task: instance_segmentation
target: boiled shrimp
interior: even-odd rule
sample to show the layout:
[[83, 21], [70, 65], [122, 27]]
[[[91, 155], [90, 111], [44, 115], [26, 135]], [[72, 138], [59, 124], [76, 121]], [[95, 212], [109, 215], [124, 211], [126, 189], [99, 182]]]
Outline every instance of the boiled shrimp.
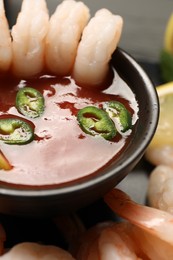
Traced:
[[133, 226], [133, 238], [136, 242], [139, 248], [147, 255], [149, 259], [165, 260], [169, 259], [173, 259], [173, 238], [172, 234], [173, 230], [173, 216], [169, 213], [153, 208], [146, 206], [140, 205], [131, 200], [128, 195], [118, 189], [114, 189], [109, 193], [105, 196], [105, 201], [113, 210], [115, 212], [121, 217], [125, 219], [130, 222]]
[[12, 45], [10, 32], [8, 22], [5, 13], [4, 4], [3, 0], [0, 0], [0, 31], [1, 35], [0, 40], [0, 71], [8, 71], [9, 67], [10, 68], [12, 60]]
[[77, 260], [86, 260], [93, 259], [97, 260], [99, 255], [99, 251], [97, 246], [97, 242], [100, 235], [103, 230], [108, 226], [109, 226], [109, 222], [104, 222], [106, 223], [99, 223], [95, 226], [89, 229], [79, 236], [77, 240], [75, 242], [76, 246], [75, 247], [76, 253], [73, 249], [74, 253], [75, 257], [76, 255]]
[[156, 166], [154, 170], [151, 173], [149, 177], [148, 186], [148, 190], [147, 195], [149, 203], [150, 206], [166, 211], [172, 214], [173, 214], [173, 199], [172, 195], [173, 177], [173, 147], [169, 145], [164, 145], [166, 146], [162, 146], [153, 148], [148, 148], [145, 155], [147, 160], [151, 163]]
[[71, 254], [64, 250], [60, 248], [55, 246], [41, 245], [36, 243], [28, 242], [24, 242], [19, 244], [18, 244], [13, 247], [6, 253], [0, 257], [0, 259], [5, 260], [24, 260], [22, 259], [29, 260], [36, 260], [43, 259], [47, 260], [52, 259], [71, 260], [75, 260], [74, 259], [71, 255]]
[[70, 73], [72, 69], [76, 55], [78, 44], [81, 37], [82, 32], [88, 21], [90, 17], [90, 13], [88, 8], [85, 4], [81, 2], [77, 2], [73, 0], [65, 0], [57, 7], [53, 15], [51, 16], [49, 26], [48, 33], [46, 39], [46, 64], [48, 69], [52, 72], [59, 75], [66, 75]]
[[159, 165], [152, 171], [149, 177], [148, 189], [147, 196], [148, 194], [149, 205], [156, 208], [166, 211], [172, 214], [173, 214], [173, 188], [172, 190], [173, 184], [173, 168], [166, 165]]
[[49, 18], [48, 11], [45, 0], [36, 0], [38, 1], [33, 0], [27, 1], [29, 0], [23, 0], [21, 10], [17, 18], [16, 24], [12, 28], [12, 34], [13, 42], [12, 40], [13, 60], [12, 67], [15, 74], [20, 77], [26, 78], [34, 76], [38, 74], [43, 70], [44, 64], [45, 42], [45, 38], [47, 33], [48, 27]]
[[113, 15], [109, 10], [105, 9], [100, 9], [102, 10], [97, 11], [94, 17], [90, 20], [88, 24], [84, 29], [81, 40], [78, 47], [77, 54], [74, 66], [73, 73], [74, 79], [78, 82], [88, 86], [97, 85], [101, 84], [104, 81], [109, 69], [109, 62], [111, 58], [112, 54], [115, 50], [117, 46], [120, 39], [121, 34], [123, 25], [123, 20], [121, 16], [117, 15]]
[[166, 145], [164, 146], [148, 148], [145, 154], [146, 159], [151, 163], [156, 166], [161, 164], [163, 165], [167, 165], [171, 167], [173, 167], [173, 147], [168, 145]]
[[108, 222], [100, 223], [93, 227], [88, 230], [82, 238], [80, 242], [81, 242], [76, 258], [79, 260], [103, 260], [118, 259], [131, 260], [148, 259], [148, 257], [142, 252], [140, 250], [133, 240], [131, 236], [131, 231], [132, 225], [126, 222], [118, 223]]

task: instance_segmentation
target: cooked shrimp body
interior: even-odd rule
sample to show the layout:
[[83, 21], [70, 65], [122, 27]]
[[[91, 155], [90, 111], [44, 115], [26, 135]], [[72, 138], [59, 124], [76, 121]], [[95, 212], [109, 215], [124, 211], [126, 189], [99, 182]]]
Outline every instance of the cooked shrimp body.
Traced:
[[4, 4], [3, 0], [0, 0], [0, 31], [1, 35], [0, 40], [0, 71], [6, 71], [10, 68], [12, 60], [12, 48], [11, 37], [8, 22], [5, 13]]
[[95, 16], [90, 20], [88, 24], [84, 29], [82, 37], [78, 47], [77, 54], [74, 66], [73, 74], [76, 81], [80, 83], [84, 83], [86, 85], [90, 86], [94, 85], [98, 85], [103, 82], [108, 72], [109, 66], [109, 62], [114, 51], [115, 50], [120, 39], [121, 34], [123, 25], [123, 21], [122, 17], [118, 15], [114, 15], [106, 9], [101, 9], [96, 12]]
[[113, 259], [117, 259], [122, 260], [120, 259], [129, 260], [136, 260], [143, 259], [147, 260], [148, 258], [140, 249], [133, 239], [131, 235], [131, 230], [132, 226], [128, 223], [123, 222], [125, 223], [116, 223], [108, 228], [102, 231], [102, 232], [99, 239], [99, 244], [100, 254], [102, 257], [101, 259], [105, 260]]
[[173, 252], [172, 245], [150, 233], [147, 232], [142, 229], [137, 227], [138, 226], [133, 226], [133, 238], [136, 243], [140, 249], [140, 250], [144, 252], [144, 254], [148, 256], [148, 259], [153, 260], [164, 260], [173, 259]]
[[131, 200], [125, 193], [117, 189], [114, 189], [104, 197], [106, 202], [118, 215], [132, 223], [134, 227], [133, 234], [134, 238], [144, 253], [151, 259], [161, 259], [159, 260], [168, 259], [173, 259], [173, 238], [172, 234], [173, 230], [173, 216], [167, 212], [146, 206], [140, 205]]
[[173, 216], [173, 168], [166, 165], [159, 165], [152, 171], [149, 178], [148, 189], [148, 198], [150, 206], [166, 211], [172, 214]]
[[121, 191], [117, 189], [114, 189], [109, 193], [105, 196], [105, 200], [108, 205], [120, 216], [124, 218], [132, 223], [137, 226], [147, 231], [148, 232], [153, 234], [163, 240], [164, 240], [173, 245], [173, 236], [169, 236], [173, 231], [173, 216], [170, 214], [166, 212], [146, 206], [137, 204], [128, 197], [128, 195]]
[[162, 164], [163, 165], [167, 165], [173, 167], [173, 146], [166, 145], [164, 146], [163, 146], [152, 148], [147, 149], [145, 156], [148, 161], [154, 165], [158, 165]]
[[125, 222], [119, 223], [107, 222], [104, 223], [100, 223], [93, 227], [88, 230], [84, 235], [81, 240], [81, 244], [78, 251], [77, 256], [77, 260], [104, 260], [117, 259], [132, 260], [147, 259], [149, 258], [142, 253], [131, 237], [131, 230], [132, 224]]
[[13, 40], [12, 42], [13, 58], [13, 62], [12, 67], [15, 74], [20, 77], [26, 78], [34, 76], [40, 73], [44, 66], [45, 41], [45, 37], [47, 33], [48, 28], [48, 24], [49, 18], [48, 11], [45, 0], [36, 0], [38, 1], [33, 0], [27, 1], [29, 0], [23, 0], [21, 10], [17, 18], [16, 24], [12, 28], [12, 36]]
[[13, 247], [6, 253], [2, 256], [1, 255], [0, 259], [5, 260], [24, 260], [22, 259], [29, 260], [48, 260], [52, 259], [67, 260], [74, 260], [74, 259], [71, 255], [71, 254], [64, 250], [60, 248], [55, 246], [41, 245], [36, 243], [28, 242], [25, 242], [18, 244]]
[[81, 2], [77, 2], [73, 0], [66, 0], [59, 4], [50, 19], [49, 27], [48, 32], [46, 39], [46, 64], [48, 69], [52, 72], [59, 75], [66, 75], [70, 73], [72, 69], [76, 55], [77, 49], [82, 32], [88, 21], [90, 17], [90, 13], [88, 8], [85, 4]]
[[99, 223], [95, 226], [89, 229], [78, 237], [78, 240], [75, 241], [76, 245], [77, 244], [75, 249], [76, 249], [75, 255], [76, 255], [77, 260], [88, 260], [93, 259], [97, 260], [100, 259], [99, 256], [98, 244], [97, 242], [100, 235], [103, 230], [111, 224], [108, 222], [104, 222], [106, 223]]
[[106, 229], [102, 232], [99, 240], [99, 244], [100, 254], [102, 257], [102, 259], [120, 259], [128, 260], [139, 259], [135, 252], [134, 246], [135, 248], [135, 246], [131, 238], [127, 234], [124, 229], [126, 229], [124, 227], [114, 226], [114, 228], [112, 227]]

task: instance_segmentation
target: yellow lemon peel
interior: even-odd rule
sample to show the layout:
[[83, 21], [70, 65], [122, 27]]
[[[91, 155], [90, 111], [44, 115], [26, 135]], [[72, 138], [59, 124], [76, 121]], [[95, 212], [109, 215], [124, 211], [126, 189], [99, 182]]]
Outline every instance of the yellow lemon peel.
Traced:
[[168, 21], [165, 32], [164, 41], [164, 46], [165, 50], [169, 52], [171, 54], [173, 54], [173, 13], [172, 13]]
[[160, 113], [158, 125], [154, 136], [148, 148], [149, 149], [165, 146], [166, 145], [173, 146], [173, 81], [170, 82], [156, 87], [159, 98], [160, 106]]

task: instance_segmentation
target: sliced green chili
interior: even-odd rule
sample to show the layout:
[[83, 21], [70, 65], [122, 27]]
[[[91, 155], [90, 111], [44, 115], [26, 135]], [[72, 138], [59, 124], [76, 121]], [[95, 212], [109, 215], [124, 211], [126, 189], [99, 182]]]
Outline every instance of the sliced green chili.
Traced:
[[80, 126], [85, 133], [95, 136], [100, 136], [108, 140], [110, 140], [115, 136], [117, 132], [115, 126], [113, 122], [109, 117], [107, 113], [103, 110], [93, 106], [89, 106], [82, 108], [78, 113], [77, 118]]
[[122, 103], [117, 101], [109, 101], [111, 102], [106, 102], [103, 107], [105, 110], [114, 121], [116, 120], [116, 123], [119, 124], [120, 132], [124, 132], [123, 133], [130, 129], [132, 126], [132, 117], [130, 113]]
[[39, 117], [42, 114], [44, 110], [44, 98], [42, 94], [37, 90], [33, 88], [29, 87], [24, 87], [18, 91], [16, 98], [16, 107], [20, 113], [28, 117], [33, 118]]
[[16, 118], [9, 118], [3, 119], [5, 118], [1, 119], [0, 120], [0, 140], [3, 141], [8, 144], [24, 144], [28, 143], [32, 141], [34, 137], [34, 133], [33, 129], [30, 125], [30, 124], [20, 119]]

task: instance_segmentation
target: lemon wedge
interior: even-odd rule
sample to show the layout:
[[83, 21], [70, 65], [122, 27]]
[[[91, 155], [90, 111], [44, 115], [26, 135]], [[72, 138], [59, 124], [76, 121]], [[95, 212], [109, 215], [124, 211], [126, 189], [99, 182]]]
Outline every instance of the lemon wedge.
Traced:
[[173, 12], [170, 16], [166, 25], [164, 37], [164, 45], [162, 51], [161, 49], [160, 58], [160, 64], [161, 74], [162, 78], [165, 83], [171, 81], [173, 81]]
[[159, 97], [160, 107], [160, 113], [158, 125], [154, 136], [148, 148], [149, 149], [160, 147], [168, 145], [173, 147], [173, 81], [170, 82], [157, 87], [157, 92]]
[[164, 46], [165, 50], [169, 52], [169, 53], [173, 55], [173, 13], [172, 13], [167, 23], [165, 32], [164, 41]]

